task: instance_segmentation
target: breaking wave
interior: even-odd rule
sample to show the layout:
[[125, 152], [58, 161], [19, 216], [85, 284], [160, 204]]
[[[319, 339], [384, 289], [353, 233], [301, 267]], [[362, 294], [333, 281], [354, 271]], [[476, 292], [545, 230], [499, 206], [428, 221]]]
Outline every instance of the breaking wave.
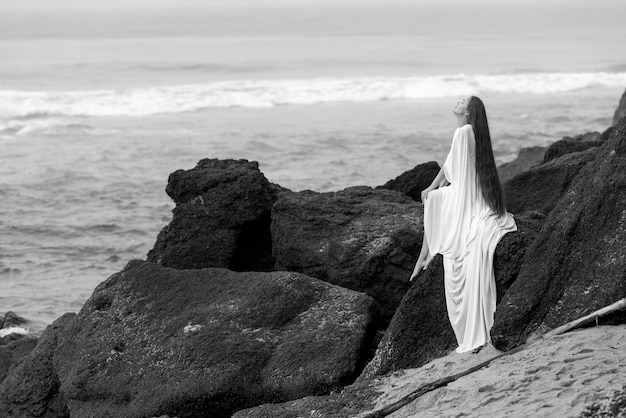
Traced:
[[565, 92], [593, 87], [623, 87], [626, 83], [626, 72], [596, 72], [566, 73], [523, 72], [491, 75], [483, 74], [470, 75], [402, 77], [325, 78], [282, 80], [245, 80], [214, 82], [201, 84], [141, 88], [121, 90], [41, 91], [0, 90], [0, 117], [5, 120], [49, 116], [143, 116], [156, 114], [192, 112], [208, 108], [241, 107], [255, 108], [335, 102], [368, 102], [388, 100], [413, 100], [448, 97], [486, 92], [536, 94]]

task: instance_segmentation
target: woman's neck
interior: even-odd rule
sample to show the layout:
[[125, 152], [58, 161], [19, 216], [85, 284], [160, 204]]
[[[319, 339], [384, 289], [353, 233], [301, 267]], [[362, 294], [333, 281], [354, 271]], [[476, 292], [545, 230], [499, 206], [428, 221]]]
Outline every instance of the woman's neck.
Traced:
[[461, 127], [469, 123], [466, 115], [454, 115], [457, 117], [457, 121], [458, 127]]

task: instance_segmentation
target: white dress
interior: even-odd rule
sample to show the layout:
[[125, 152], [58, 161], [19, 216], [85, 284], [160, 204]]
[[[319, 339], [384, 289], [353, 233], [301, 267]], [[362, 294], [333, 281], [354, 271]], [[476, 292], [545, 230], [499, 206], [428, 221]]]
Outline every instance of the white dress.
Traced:
[[443, 254], [446, 304], [450, 321], [458, 343], [456, 351], [460, 353], [469, 351], [481, 346], [490, 341], [490, 330], [493, 325], [496, 302], [496, 292], [493, 260], [496, 246], [504, 234], [517, 230], [513, 217], [508, 213], [499, 217], [490, 208], [484, 199], [476, 182], [474, 131], [470, 124], [456, 129], [450, 151], [443, 166], [444, 174], [450, 185], [430, 192], [424, 203], [424, 230], [431, 257], [438, 253]]

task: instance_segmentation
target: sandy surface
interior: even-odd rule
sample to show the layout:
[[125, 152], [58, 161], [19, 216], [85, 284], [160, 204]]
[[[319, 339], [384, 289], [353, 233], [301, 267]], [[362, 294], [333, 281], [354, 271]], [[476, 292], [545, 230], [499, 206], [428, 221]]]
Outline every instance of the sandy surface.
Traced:
[[[614, 390], [621, 389], [626, 382], [626, 325], [614, 326], [602, 326], [575, 331], [535, 343], [526, 350], [495, 360], [488, 366], [421, 397], [392, 414], [393, 418], [410, 417], [577, 417], [587, 405], [610, 397]], [[465, 370], [498, 354], [495, 348], [487, 346], [478, 354], [458, 354], [453, 352], [446, 356], [435, 360], [417, 369], [408, 369], [377, 379], [377, 389], [383, 392], [377, 399], [376, 410], [393, 403], [412, 392], [421, 385]]]

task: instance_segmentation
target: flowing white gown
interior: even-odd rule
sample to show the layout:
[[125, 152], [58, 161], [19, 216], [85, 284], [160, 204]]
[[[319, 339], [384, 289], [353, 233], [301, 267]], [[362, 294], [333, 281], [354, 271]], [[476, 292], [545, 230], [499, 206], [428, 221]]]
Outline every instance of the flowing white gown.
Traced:
[[469, 351], [481, 346], [490, 341], [490, 330], [493, 325], [496, 302], [496, 292], [493, 260], [496, 247], [502, 236], [517, 229], [514, 218], [508, 213], [500, 217], [490, 209], [482, 195], [476, 181], [474, 132], [470, 124], [456, 129], [450, 151], [443, 166], [444, 174], [450, 185], [430, 192], [424, 203], [424, 230], [431, 257], [438, 253], [443, 254], [444, 266], [446, 305], [450, 321], [458, 343], [456, 351], [460, 353]]

